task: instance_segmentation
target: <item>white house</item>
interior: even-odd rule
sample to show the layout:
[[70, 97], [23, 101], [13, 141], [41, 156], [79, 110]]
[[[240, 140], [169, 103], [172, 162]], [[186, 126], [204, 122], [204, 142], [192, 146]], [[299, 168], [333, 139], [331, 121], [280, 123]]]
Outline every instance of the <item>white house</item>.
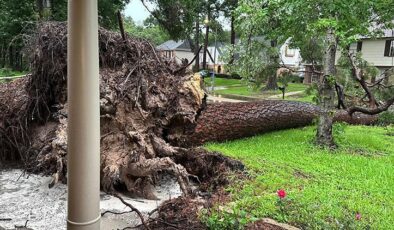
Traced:
[[[390, 68], [394, 67], [394, 28], [389, 30], [385, 30], [383, 35], [377, 38], [363, 37], [356, 43], [351, 44], [350, 49], [351, 52], [361, 52], [362, 58], [371, 64], [376, 67], [382, 72]], [[341, 53], [337, 53], [337, 59], [339, 59]]]
[[282, 64], [287, 67], [295, 70], [299, 70], [303, 68], [302, 62], [302, 58], [299, 49], [290, 48], [290, 39], [288, 39], [280, 48], [280, 52], [281, 64]]
[[228, 64], [224, 62], [223, 59], [223, 55], [225, 51], [225, 45], [222, 43], [217, 43], [216, 46], [211, 46], [207, 47], [207, 65], [209, 69], [215, 69], [215, 72], [218, 73], [225, 73], [225, 65]]

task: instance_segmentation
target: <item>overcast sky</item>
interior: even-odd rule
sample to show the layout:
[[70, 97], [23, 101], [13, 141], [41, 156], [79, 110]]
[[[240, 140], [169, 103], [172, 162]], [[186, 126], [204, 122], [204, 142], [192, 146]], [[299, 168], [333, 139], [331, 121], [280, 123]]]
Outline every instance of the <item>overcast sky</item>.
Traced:
[[149, 17], [150, 13], [147, 11], [143, 5], [140, 0], [131, 0], [131, 2], [126, 6], [125, 13], [126, 16], [131, 16], [136, 23], [140, 25], [141, 24], [142, 24], [144, 20], [148, 17]]
[[[148, 18], [150, 14], [143, 5], [140, 0], [131, 0], [131, 1], [126, 7], [124, 12], [126, 16], [131, 16], [136, 24], [138, 25], [142, 25], [143, 21], [147, 18]], [[225, 30], [230, 30], [230, 28], [229, 21], [227, 20], [221, 16], [220, 18], [219, 16], [219, 21], [221, 22], [224, 27]], [[149, 6], [152, 10], [154, 7], [148, 3], [147, 2], [148, 8]]]

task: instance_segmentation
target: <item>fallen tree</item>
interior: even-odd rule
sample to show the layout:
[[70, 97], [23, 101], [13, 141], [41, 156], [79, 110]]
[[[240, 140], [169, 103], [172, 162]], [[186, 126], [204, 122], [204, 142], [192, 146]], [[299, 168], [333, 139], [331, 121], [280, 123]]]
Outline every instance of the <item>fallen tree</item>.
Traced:
[[[277, 130], [293, 128], [311, 125], [322, 111], [318, 106], [307, 103], [291, 101], [265, 100], [261, 101], [240, 103], [218, 103], [207, 106], [201, 113], [197, 121], [196, 127], [190, 132], [185, 132], [185, 135], [179, 135], [180, 132], [176, 130], [167, 137], [171, 143], [183, 146], [191, 146], [200, 145], [209, 141], [222, 141], [251, 136], [261, 133]], [[362, 124], [366, 125], [373, 124], [376, 120], [378, 116], [371, 116], [358, 113], [351, 115], [345, 110], [338, 110], [334, 117], [334, 121], [352, 124]]]
[[[100, 29], [99, 34], [100, 62], [101, 161], [101, 180], [102, 188], [107, 191], [124, 189], [136, 195], [155, 200], [153, 188], [157, 174], [164, 171], [173, 174], [177, 179], [184, 193], [190, 193], [189, 179], [192, 178], [203, 183], [214, 185], [210, 178], [219, 178], [225, 170], [242, 169], [242, 164], [224, 157], [219, 154], [187, 147], [209, 141], [233, 139], [273, 130], [309, 125], [320, 112], [319, 107], [306, 103], [271, 101], [247, 103], [207, 105], [199, 76], [186, 73], [183, 69], [174, 63], [163, 60], [157, 55], [152, 45], [144, 40], [129, 37], [125, 41], [119, 34]], [[0, 86], [0, 160], [21, 160], [28, 170], [53, 175], [54, 183], [58, 181], [66, 182], [67, 150], [67, 96], [66, 91], [67, 79], [66, 52], [67, 48], [66, 23], [47, 23], [40, 26], [31, 44], [32, 62], [32, 74], [24, 78]], [[375, 118], [371, 117], [354, 118], [340, 113], [338, 120], [353, 122], [370, 123]], [[222, 178], [220, 183], [226, 183]]]

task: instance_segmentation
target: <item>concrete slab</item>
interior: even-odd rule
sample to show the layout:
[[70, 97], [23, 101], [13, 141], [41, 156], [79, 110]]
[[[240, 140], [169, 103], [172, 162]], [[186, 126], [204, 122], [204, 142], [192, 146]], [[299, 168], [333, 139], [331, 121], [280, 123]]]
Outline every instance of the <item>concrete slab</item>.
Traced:
[[[51, 181], [51, 177], [46, 177], [35, 175], [22, 175], [23, 170], [15, 169], [10, 170], [0, 170], [0, 228], [9, 229], [13, 229], [17, 226], [24, 226], [28, 219], [27, 227], [35, 230], [54, 229], [61, 230], [66, 228], [67, 198], [67, 186], [63, 184], [58, 184], [49, 190], [48, 185]], [[180, 196], [182, 193], [178, 184], [175, 178], [169, 175], [162, 175], [159, 179], [156, 188], [157, 197], [161, 200], [152, 200], [138, 199], [122, 196], [126, 201], [138, 209], [144, 214], [146, 214], [153, 210], [166, 200]], [[120, 215], [106, 214], [102, 219], [101, 229], [121, 229], [128, 226], [134, 226], [140, 224], [138, 216], [134, 213], [128, 213]], [[120, 212], [129, 211], [129, 208], [121, 203], [116, 197], [101, 193], [101, 212], [109, 210], [115, 212]]]

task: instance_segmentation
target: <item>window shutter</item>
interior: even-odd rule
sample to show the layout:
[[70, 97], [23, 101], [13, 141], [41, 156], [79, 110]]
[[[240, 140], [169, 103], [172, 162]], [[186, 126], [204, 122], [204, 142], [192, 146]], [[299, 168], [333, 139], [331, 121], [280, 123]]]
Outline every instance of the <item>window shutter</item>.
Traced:
[[384, 56], [387, 57], [388, 57], [390, 53], [391, 41], [392, 40], [386, 40], [385, 47]]
[[357, 42], [357, 52], [361, 52], [362, 50], [362, 46], [363, 42], [362, 41], [358, 41], [360, 42]]

